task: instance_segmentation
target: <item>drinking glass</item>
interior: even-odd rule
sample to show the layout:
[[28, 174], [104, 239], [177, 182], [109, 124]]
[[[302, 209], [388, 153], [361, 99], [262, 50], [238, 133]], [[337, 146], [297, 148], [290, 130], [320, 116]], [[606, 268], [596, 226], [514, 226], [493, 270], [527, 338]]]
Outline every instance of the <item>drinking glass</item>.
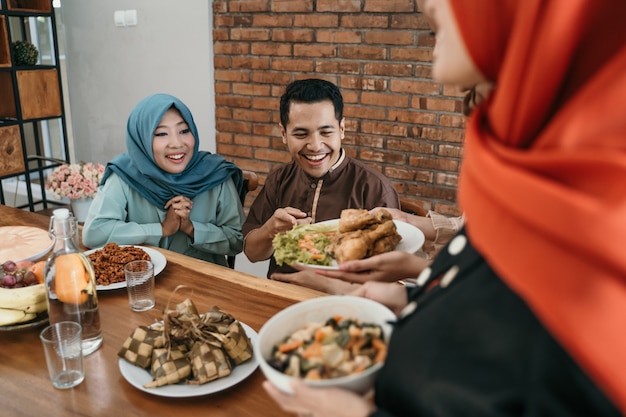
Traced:
[[125, 264], [124, 269], [130, 305], [131, 309], [135, 311], [145, 311], [153, 308], [155, 304], [154, 287], [154, 266], [152, 262], [147, 260], [136, 260]]
[[66, 389], [71, 388], [81, 383], [84, 379], [84, 375], [82, 345], [82, 328], [79, 323], [71, 321], [62, 321], [50, 325], [43, 329], [39, 336], [43, 345], [50, 378], [54, 387], [61, 389]]

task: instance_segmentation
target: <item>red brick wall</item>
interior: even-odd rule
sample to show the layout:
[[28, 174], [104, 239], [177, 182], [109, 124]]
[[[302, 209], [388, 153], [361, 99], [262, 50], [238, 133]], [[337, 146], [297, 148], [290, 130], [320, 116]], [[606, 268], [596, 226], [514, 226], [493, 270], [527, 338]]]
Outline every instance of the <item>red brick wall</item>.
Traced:
[[281, 141], [279, 127], [279, 98], [288, 83], [296, 79], [311, 77], [323, 78], [340, 86], [345, 100], [346, 134], [344, 146], [348, 154], [379, 170], [392, 180], [401, 196], [416, 199], [424, 208], [457, 215], [456, 189], [462, 153], [463, 119], [461, 112], [461, 94], [455, 89], [441, 86], [430, 78], [433, 38], [424, 16], [418, 12], [416, 0], [215, 0], [213, 4], [214, 22], [214, 46], [217, 152], [244, 168], [259, 173], [261, 185], [266, 175], [275, 165], [289, 161], [290, 157]]

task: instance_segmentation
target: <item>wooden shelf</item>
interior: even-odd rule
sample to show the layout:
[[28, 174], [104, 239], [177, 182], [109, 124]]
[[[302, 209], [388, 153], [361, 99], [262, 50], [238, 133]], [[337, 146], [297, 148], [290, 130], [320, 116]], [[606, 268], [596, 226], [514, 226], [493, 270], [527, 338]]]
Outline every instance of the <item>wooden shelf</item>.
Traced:
[[51, 13], [51, 0], [7, 0], [7, 9], [9, 10], [31, 12], [36, 12]]
[[[68, 160], [68, 145], [59, 72], [59, 63], [55, 16], [51, 0], [0, 0], [0, 179], [25, 175], [27, 179], [27, 192], [28, 204], [21, 207], [28, 207], [32, 212], [40, 205], [47, 209], [48, 202], [43, 189], [40, 199], [35, 199], [32, 187], [41, 187], [47, 167], [31, 155], [39, 155], [43, 158], [51, 158], [58, 154], [62, 158]], [[45, 65], [14, 65], [11, 40], [27, 39], [35, 18], [39, 33], [38, 43], [48, 48], [43, 54], [50, 57], [50, 63]], [[4, 203], [4, 192], [0, 183], [0, 198]]]
[[[58, 75], [56, 69], [36, 69], [34, 70], [20, 70], [16, 72], [17, 81], [21, 107], [22, 119], [27, 120], [41, 118], [61, 116], [62, 110], [59, 87]], [[17, 118], [17, 112], [15, 106], [13, 86], [10, 73], [0, 72], [0, 90], [4, 92], [0, 99], [0, 118]]]
[[26, 120], [31, 119], [47, 117], [61, 116], [62, 112], [60, 96], [59, 83], [57, 70], [53, 69], [47, 69], [45, 70], [29, 70], [17, 71], [18, 94], [20, 95], [22, 118]]
[[13, 124], [12, 126], [0, 127], [0, 176], [4, 177], [8, 175], [21, 173], [25, 171], [24, 158], [19, 126]]
[[7, 30], [5, 22], [6, 16], [0, 16], [0, 67], [11, 67], [11, 57], [9, 44]]
[[0, 72], [0, 91], [2, 91], [2, 95], [0, 97], [0, 118], [4, 118], [17, 119], [17, 113], [15, 105], [15, 98], [13, 86], [11, 72]]

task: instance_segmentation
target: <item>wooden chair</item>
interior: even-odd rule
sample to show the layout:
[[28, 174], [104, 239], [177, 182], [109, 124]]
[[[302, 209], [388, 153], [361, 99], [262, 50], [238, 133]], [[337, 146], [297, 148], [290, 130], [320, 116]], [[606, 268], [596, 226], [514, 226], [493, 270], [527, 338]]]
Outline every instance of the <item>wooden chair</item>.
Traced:
[[258, 178], [257, 174], [251, 171], [246, 170], [242, 170], [244, 182], [244, 187], [246, 190], [248, 192], [256, 190], [258, 186]]
[[425, 217], [428, 213], [419, 203], [414, 200], [406, 198], [400, 198], [401, 210], [407, 213], [412, 214], [419, 216]]
[[[246, 170], [242, 170], [243, 178], [243, 186], [239, 196], [242, 205], [245, 205], [245, 202], [247, 193], [256, 190], [258, 187], [258, 178], [257, 174], [251, 171]], [[235, 256], [227, 256], [227, 260], [228, 266], [232, 269], [234, 269], [235, 260]]]

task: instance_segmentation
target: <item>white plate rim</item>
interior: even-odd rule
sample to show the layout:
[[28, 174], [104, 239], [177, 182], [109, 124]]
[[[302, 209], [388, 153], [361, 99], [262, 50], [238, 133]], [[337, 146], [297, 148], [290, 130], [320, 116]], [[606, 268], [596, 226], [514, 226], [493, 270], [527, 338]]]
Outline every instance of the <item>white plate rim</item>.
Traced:
[[[54, 240], [50, 236], [48, 232], [47, 234], [50, 239], [50, 243], [47, 248], [42, 250], [42, 251], [26, 257], [19, 259], [10, 259], [15, 262], [28, 261], [34, 261], [38, 260], [52, 249], [54, 245]], [[19, 226], [1, 226], [0, 229], [17, 229], [15, 228], [24, 229], [34, 229], [37, 231], [45, 231], [42, 229], [37, 227], [29, 226], [17, 225]]]
[[[419, 228], [409, 223], [394, 219], [393, 220], [398, 232], [402, 237], [402, 238], [395, 250], [411, 253], [415, 253], [421, 249], [425, 241], [425, 235]], [[333, 259], [331, 265], [327, 266], [310, 264], [306, 264], [299, 262], [295, 262], [294, 265], [302, 268], [309, 269], [332, 270], [338, 270], [338, 263]], [[331, 225], [339, 222], [339, 219], [325, 221], [315, 224], [319, 225]]]
[[[167, 261], [164, 255], [157, 250], [152, 248], [138, 245], [118, 245], [122, 247], [127, 247], [131, 246], [139, 248], [145, 251], [149, 256], [154, 265], [154, 275], [157, 276], [166, 267]], [[126, 288], [126, 281], [122, 281], [108, 285], [97, 285], [96, 288], [97, 291], [115, 290], [115, 289]], [[98, 250], [102, 249], [102, 247], [86, 251], [83, 253], [87, 256], [92, 253]]]
[[[152, 376], [148, 370], [131, 364], [122, 358], [119, 358], [118, 363], [121, 374], [132, 386], [144, 392], [158, 396], [174, 398], [180, 398], [202, 396], [212, 394], [229, 388], [241, 382], [251, 375], [258, 368], [258, 362], [256, 356], [253, 352], [252, 358], [243, 363], [232, 368], [231, 375], [200, 385], [182, 384], [168, 385], [160, 387], [150, 388], [145, 388], [143, 385], [148, 383], [153, 380]], [[258, 334], [254, 329], [244, 323], [239, 321], [250, 340], [252, 347], [256, 346]]]

